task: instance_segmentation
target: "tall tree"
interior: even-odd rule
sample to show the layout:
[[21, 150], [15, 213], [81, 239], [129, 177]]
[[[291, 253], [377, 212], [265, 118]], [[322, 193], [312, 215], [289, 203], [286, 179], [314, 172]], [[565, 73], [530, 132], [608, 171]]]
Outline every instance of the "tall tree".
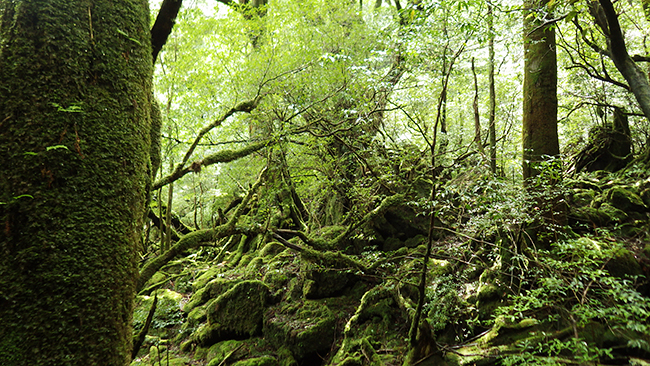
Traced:
[[555, 157], [559, 155], [559, 147], [557, 127], [557, 71], [556, 46], [554, 24], [548, 17], [550, 10], [546, 7], [552, 2], [548, 0], [524, 0], [524, 73], [523, 96], [523, 123], [522, 127], [523, 139], [523, 176], [526, 181], [540, 174], [539, 165], [548, 157]]
[[125, 365], [130, 360], [132, 303], [137, 275], [136, 252], [150, 177], [152, 53], [147, 0], [118, 1], [106, 0], [78, 1], [1, 0], [0, 9], [0, 196], [0, 365]]
[[495, 37], [493, 4], [488, 0], [487, 7], [488, 37], [488, 66], [489, 100], [489, 112], [488, 110], [489, 119], [488, 123], [489, 151], [490, 167], [492, 174], [496, 174], [497, 165], [496, 162], [496, 125], [495, 121], [496, 113], [496, 101], [495, 78], [495, 52], [494, 45]]

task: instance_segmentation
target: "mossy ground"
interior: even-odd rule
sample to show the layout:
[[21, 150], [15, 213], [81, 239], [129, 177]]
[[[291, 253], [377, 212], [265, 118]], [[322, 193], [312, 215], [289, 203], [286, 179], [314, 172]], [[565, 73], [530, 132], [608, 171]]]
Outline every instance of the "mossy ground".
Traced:
[[[193, 362], [210, 365], [273, 365], [286, 366], [313, 365], [402, 365], [409, 351], [408, 330], [419, 296], [416, 286], [425, 248], [421, 234], [415, 232], [413, 237], [387, 237], [383, 246], [369, 240], [364, 250], [356, 244], [346, 248], [346, 253], [325, 251], [327, 240], [320, 236], [321, 250], [296, 251], [276, 242], [251, 246], [253, 238], [238, 239], [238, 249], [220, 258], [219, 265], [197, 265], [192, 282], [183, 287], [189, 291], [182, 299], [185, 320], [172, 338], [178, 356], [191, 355]], [[441, 351], [422, 361], [421, 365], [496, 365], [504, 359], [530, 361], [541, 356], [524, 352], [521, 357], [522, 344], [533, 344], [543, 348], [549, 341], [568, 346], [576, 333], [591, 346], [589, 353], [613, 343], [624, 347], [625, 340], [644, 336], [642, 331], [608, 332], [610, 325], [596, 318], [580, 324], [572, 323], [570, 312], [555, 318], [551, 309], [575, 301], [556, 281], [571, 281], [571, 275], [545, 278], [547, 266], [573, 262], [598, 263], [594, 269], [602, 278], [593, 277], [591, 281], [631, 281], [647, 272], [647, 247], [642, 240], [624, 238], [621, 224], [648, 225], [638, 218], [647, 214], [642, 195], [635, 193], [646, 188], [623, 181], [613, 181], [602, 178], [575, 184], [574, 197], [569, 197], [574, 214], [585, 208], [598, 210], [599, 225], [610, 225], [612, 236], [603, 238], [589, 233], [574, 233], [562, 242], [551, 243], [549, 252], [538, 251], [539, 258], [531, 259], [513, 252], [513, 239], [502, 231], [494, 231], [489, 240], [498, 243], [492, 247], [451, 235], [437, 241], [426, 282], [423, 324], [430, 329]], [[593, 301], [614, 301], [588, 286], [583, 294], [595, 296]], [[521, 304], [543, 298], [544, 303], [521, 310]], [[587, 229], [579, 224], [590, 217], [576, 215], [577, 228]], [[322, 233], [335, 237], [343, 229], [335, 228]], [[551, 363], [567, 356], [563, 354], [547, 358]], [[640, 360], [647, 354], [640, 350], [635, 357]], [[527, 294], [545, 289], [529, 299]]]

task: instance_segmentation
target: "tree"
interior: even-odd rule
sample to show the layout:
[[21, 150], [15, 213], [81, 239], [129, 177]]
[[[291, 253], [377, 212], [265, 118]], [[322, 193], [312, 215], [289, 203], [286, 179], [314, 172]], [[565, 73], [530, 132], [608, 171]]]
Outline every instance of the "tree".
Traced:
[[496, 115], [496, 101], [495, 78], [495, 52], [494, 45], [495, 37], [493, 4], [488, 0], [487, 7], [488, 37], [488, 50], [489, 54], [488, 59], [489, 96], [488, 129], [490, 167], [492, 174], [496, 174], [497, 169], [496, 158], [496, 125], [495, 121]]
[[0, 223], [0, 330], [0, 365], [124, 365], [130, 360], [132, 303], [137, 276], [136, 255], [151, 173], [152, 105], [152, 54], [147, 1], [43, 1], [26, 0], [0, 2], [0, 155]]
[[540, 174], [540, 165], [544, 160], [559, 156], [559, 144], [557, 128], [557, 72], [556, 49], [554, 22], [547, 18], [549, 9], [544, 8], [551, 2], [547, 0], [525, 0], [524, 5], [525, 10], [524, 21], [524, 53], [523, 118], [522, 128], [523, 140], [523, 176], [526, 181]]

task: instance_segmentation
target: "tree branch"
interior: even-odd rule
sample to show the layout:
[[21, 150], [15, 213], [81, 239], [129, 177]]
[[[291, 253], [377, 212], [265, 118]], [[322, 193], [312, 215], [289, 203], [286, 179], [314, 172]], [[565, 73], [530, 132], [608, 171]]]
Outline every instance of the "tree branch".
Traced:
[[645, 74], [640, 69], [628, 54], [623, 34], [620, 25], [617, 14], [611, 1], [609, 0], [598, 0], [606, 17], [609, 28], [609, 33], [608, 44], [611, 56], [616, 67], [626, 80], [638, 103], [646, 118], [650, 121], [650, 84]]
[[154, 24], [150, 32], [151, 33], [152, 53], [153, 63], [155, 63], [158, 55], [168, 38], [168, 37], [172, 30], [179, 11], [182, 4], [182, 0], [164, 0], [162, 4]]
[[199, 172], [203, 167], [219, 163], [227, 163], [249, 155], [266, 147], [274, 144], [276, 140], [269, 139], [249, 145], [239, 150], [223, 150], [210, 155], [201, 160], [194, 161], [191, 165], [186, 167], [178, 166], [174, 172], [167, 176], [159, 180], [152, 185], [152, 190], [156, 190], [166, 185], [179, 179], [190, 172]]
[[177, 256], [188, 250], [199, 246], [206, 242], [210, 242], [239, 233], [258, 233], [264, 231], [260, 228], [249, 228], [237, 227], [236, 223], [243, 213], [245, 208], [250, 201], [253, 195], [261, 185], [267, 172], [266, 167], [260, 174], [258, 179], [248, 192], [227, 223], [211, 229], [198, 230], [182, 236], [180, 240], [168, 250], [145, 264], [141, 270], [137, 283], [136, 293], [140, 291], [151, 277], [166, 264]]

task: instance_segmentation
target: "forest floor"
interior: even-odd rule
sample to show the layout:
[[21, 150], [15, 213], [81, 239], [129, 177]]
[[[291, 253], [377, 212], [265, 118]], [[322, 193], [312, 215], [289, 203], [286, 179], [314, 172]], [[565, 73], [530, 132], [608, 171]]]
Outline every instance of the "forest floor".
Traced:
[[[238, 234], [191, 252], [168, 263], [149, 280], [138, 297], [134, 317], [135, 332], [142, 330], [156, 297], [155, 312], [146, 337], [132, 365], [286, 366], [293, 365], [402, 365], [414, 345], [408, 336], [420, 296], [418, 288], [429, 238], [433, 248], [427, 262], [425, 296], [416, 347], [422, 356], [411, 365], [650, 365], [650, 284], [650, 180], [644, 170], [628, 169], [616, 175], [600, 171], [566, 179], [559, 191], [546, 191], [524, 200], [520, 188], [497, 180], [477, 180], [458, 176], [444, 187], [431, 234], [429, 230], [430, 219], [409, 202], [396, 202], [374, 218], [346, 241], [335, 240], [346, 227], [325, 227], [309, 235], [320, 247], [312, 248], [297, 235], [288, 233]], [[542, 206], [539, 197], [561, 197], [562, 208], [549, 211]], [[532, 215], [536, 210], [547, 214]]]

